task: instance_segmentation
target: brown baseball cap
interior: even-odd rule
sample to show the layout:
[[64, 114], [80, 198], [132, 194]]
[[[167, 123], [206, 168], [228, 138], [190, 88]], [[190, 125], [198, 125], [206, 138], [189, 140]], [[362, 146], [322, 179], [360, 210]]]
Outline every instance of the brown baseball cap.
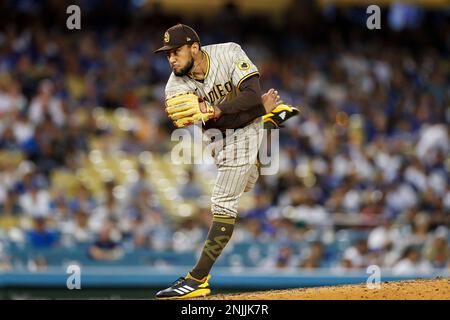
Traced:
[[171, 50], [182, 46], [186, 44], [192, 44], [197, 41], [200, 45], [200, 40], [198, 34], [190, 27], [186, 25], [182, 24], [178, 24], [173, 26], [167, 30], [164, 34], [163, 41], [164, 46], [154, 51], [156, 53]]

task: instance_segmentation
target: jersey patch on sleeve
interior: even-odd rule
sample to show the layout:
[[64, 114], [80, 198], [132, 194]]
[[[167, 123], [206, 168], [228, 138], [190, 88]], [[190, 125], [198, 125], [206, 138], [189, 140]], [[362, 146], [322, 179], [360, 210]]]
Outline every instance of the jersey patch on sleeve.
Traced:
[[237, 65], [238, 69], [242, 71], [244, 71], [250, 69], [251, 65], [249, 62], [242, 60], [237, 63]]

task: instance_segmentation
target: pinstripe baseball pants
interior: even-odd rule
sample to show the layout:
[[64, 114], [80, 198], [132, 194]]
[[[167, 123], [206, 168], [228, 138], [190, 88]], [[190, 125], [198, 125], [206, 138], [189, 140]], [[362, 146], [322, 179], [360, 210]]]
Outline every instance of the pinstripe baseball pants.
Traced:
[[226, 138], [212, 143], [218, 145], [212, 146], [214, 159], [218, 169], [218, 173], [212, 193], [211, 201], [212, 205], [211, 209], [213, 215], [222, 214], [228, 215], [233, 217], [237, 217], [237, 209], [239, 200], [242, 194], [252, 189], [258, 179], [259, 171], [256, 163], [258, 152], [262, 139], [263, 121], [259, 118], [244, 128], [235, 130], [232, 134], [227, 134]]

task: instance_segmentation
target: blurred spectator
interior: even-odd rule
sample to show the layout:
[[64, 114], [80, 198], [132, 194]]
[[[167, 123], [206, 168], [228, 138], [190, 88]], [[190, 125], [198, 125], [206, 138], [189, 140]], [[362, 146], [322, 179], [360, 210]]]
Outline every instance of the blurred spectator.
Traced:
[[27, 105], [27, 98], [22, 94], [22, 90], [20, 82], [16, 80], [14, 80], [10, 82], [9, 93], [8, 91], [9, 95], [10, 104], [15, 112], [13, 112], [13, 114], [17, 114], [24, 111]]
[[46, 258], [42, 255], [38, 255], [37, 257], [33, 257], [28, 260], [27, 265], [27, 269], [31, 272], [36, 272], [45, 271], [48, 267], [48, 262]]
[[43, 80], [39, 85], [38, 95], [34, 97], [30, 104], [29, 111], [29, 117], [31, 122], [35, 125], [37, 125], [43, 122], [45, 116], [49, 115], [53, 124], [59, 127], [63, 126], [65, 122], [65, 117], [61, 101], [54, 96], [54, 84], [49, 80]]
[[325, 249], [323, 245], [320, 241], [316, 241], [312, 243], [311, 243], [307, 250], [305, 257], [301, 262], [300, 265], [301, 268], [311, 269], [315, 269], [324, 267], [324, 264], [326, 261]]
[[47, 226], [47, 218], [42, 216], [38, 216], [33, 219], [34, 225], [32, 229], [26, 232], [27, 240], [30, 245], [36, 248], [50, 248], [54, 247], [58, 245], [59, 236], [57, 231], [52, 229]]
[[278, 254], [276, 258], [275, 268], [278, 269], [282, 269], [295, 266], [298, 265], [298, 258], [295, 257], [293, 248], [292, 247], [288, 245], [283, 245], [279, 250]]
[[60, 222], [59, 227], [62, 233], [62, 237], [65, 241], [67, 245], [85, 243], [89, 242], [93, 240], [93, 231], [89, 229], [88, 220], [89, 222], [89, 215], [81, 209], [72, 215], [74, 216], [67, 220]]
[[385, 218], [380, 226], [376, 227], [369, 233], [368, 240], [368, 248], [378, 260], [372, 264], [380, 265], [388, 267], [392, 267], [399, 258], [403, 247], [401, 240], [403, 236], [398, 228], [395, 224], [393, 219]]
[[148, 189], [142, 189], [139, 193], [139, 197], [135, 199], [133, 203], [129, 204], [125, 211], [127, 222], [129, 224], [128, 229], [132, 237], [133, 247], [138, 248], [160, 250], [166, 249], [170, 247], [171, 232], [169, 229], [168, 221], [164, 218], [160, 212], [151, 207], [151, 198]]
[[328, 213], [326, 209], [315, 201], [312, 196], [308, 191], [301, 187], [297, 187], [290, 191], [290, 203], [292, 207], [290, 214], [290, 218], [297, 222], [301, 222], [305, 223], [309, 225], [322, 226], [327, 225], [329, 220]]
[[445, 193], [442, 200], [443, 201], [443, 205], [444, 209], [448, 212], [450, 211], [450, 183], [448, 183], [447, 186]]
[[99, 232], [98, 237], [95, 241], [90, 247], [88, 252], [91, 258], [95, 260], [104, 261], [111, 261], [120, 259], [124, 254], [123, 250], [117, 240], [114, 240], [114, 233], [118, 233], [114, 228], [114, 224], [107, 220], [102, 226]]
[[270, 225], [266, 228], [262, 227], [264, 232], [263, 234], [265, 239], [279, 242], [286, 241], [304, 241], [310, 231], [316, 229], [306, 226], [303, 222], [295, 223], [291, 220], [287, 218], [281, 217], [277, 217], [270, 220]]
[[394, 243], [397, 236], [397, 231], [394, 227], [394, 221], [391, 219], [384, 219], [381, 225], [371, 230], [368, 237], [368, 249], [372, 251], [383, 251], [392, 249]]
[[121, 205], [118, 201], [113, 191], [116, 186], [115, 181], [109, 181], [104, 184], [105, 191], [103, 197], [104, 202], [99, 204], [92, 212], [89, 218], [89, 228], [95, 232], [98, 232], [106, 221], [111, 220], [118, 222], [122, 222], [121, 217]]
[[351, 260], [347, 258], [343, 258], [340, 262], [341, 263], [337, 266], [336, 271], [341, 272], [345, 272], [353, 270], [354, 268], [353, 264]]
[[0, 243], [0, 272], [11, 271], [13, 268], [10, 255], [6, 251], [5, 246], [1, 241]]
[[271, 235], [263, 229], [263, 225], [260, 219], [254, 218], [250, 218], [242, 221], [238, 227], [233, 234], [233, 238], [234, 238], [240, 241], [256, 241], [269, 242]]
[[413, 221], [411, 226], [404, 227], [401, 238], [396, 241], [397, 247], [400, 251], [411, 245], [419, 247], [423, 247], [430, 237], [429, 230], [430, 232], [430, 218], [425, 212], [420, 212], [414, 216]]
[[70, 210], [75, 211], [79, 210], [84, 211], [90, 213], [93, 211], [96, 206], [96, 200], [88, 189], [84, 184], [80, 184], [77, 188], [74, 196], [68, 200], [68, 205], [70, 209]]
[[270, 196], [268, 193], [260, 192], [255, 192], [254, 197], [254, 203], [251, 209], [244, 214], [242, 215], [246, 218], [254, 218], [259, 219], [263, 222], [268, 219], [267, 213], [269, 208], [270, 202]]
[[393, 274], [397, 275], [414, 274], [429, 274], [432, 270], [432, 265], [427, 261], [421, 258], [420, 251], [413, 246], [408, 246], [405, 250], [400, 260], [394, 265], [392, 270]]
[[449, 233], [447, 228], [442, 226], [435, 230], [433, 237], [429, 243], [425, 246], [424, 251], [424, 257], [436, 268], [445, 268], [447, 264], [450, 260], [450, 247], [448, 243], [448, 239]]
[[10, 127], [6, 127], [0, 135], [0, 150], [12, 151], [19, 150], [20, 146], [14, 135], [13, 129]]
[[[147, 225], [150, 226], [150, 233], [149, 237], [151, 238], [151, 249], [158, 251], [173, 249], [172, 247], [173, 227], [168, 218], [164, 217], [162, 213], [158, 211], [155, 211], [151, 214], [147, 213], [146, 220]], [[207, 231], [203, 228], [201, 228], [200, 221], [198, 226], [203, 232], [204, 235]]]
[[120, 150], [130, 154], [138, 154], [146, 150], [145, 146], [138, 138], [135, 131], [133, 130], [128, 130], [126, 133], [124, 138], [122, 139], [121, 144]]
[[355, 245], [350, 247], [346, 249], [343, 255], [343, 259], [347, 260], [351, 262], [352, 267], [359, 268], [364, 268], [368, 266], [369, 256], [368, 257], [369, 252], [366, 240], [361, 239], [361, 240], [356, 241]]
[[193, 218], [189, 218], [182, 222], [177, 231], [173, 234], [172, 245], [174, 250], [178, 252], [182, 252], [198, 250], [200, 244], [204, 242], [205, 235], [203, 230], [198, 220]]
[[49, 217], [52, 213], [50, 209], [50, 197], [49, 192], [41, 187], [37, 179], [33, 179], [29, 188], [24, 194], [20, 196], [19, 201], [21, 207], [22, 207], [25, 214], [31, 217]]
[[9, 188], [6, 192], [5, 198], [0, 203], [0, 218], [8, 216], [19, 216], [23, 211], [22, 212], [22, 207], [20, 206], [17, 194], [14, 190], [10, 189]]
[[386, 194], [386, 205], [389, 210], [391, 210], [393, 216], [397, 216], [399, 214], [403, 211], [409, 209], [418, 205], [419, 198], [417, 194], [411, 186], [405, 183], [396, 183], [391, 185], [388, 190]]
[[209, 232], [208, 231], [212, 222], [213, 216], [210, 211], [209, 205], [208, 207], [201, 207], [198, 214], [198, 218], [200, 225], [205, 232]]
[[195, 180], [195, 177], [194, 172], [192, 169], [187, 171], [188, 175], [187, 182], [180, 185], [179, 185], [178, 189], [179, 195], [185, 199], [191, 200], [200, 198], [203, 194], [201, 188]]
[[12, 79], [9, 73], [2, 72], [0, 75], [0, 129], [3, 120], [13, 119], [16, 113], [22, 110], [25, 106], [26, 101], [25, 97], [21, 94], [20, 90], [20, 86], [18, 82]]
[[69, 206], [68, 207], [68, 202], [65, 196], [61, 193], [60, 193], [55, 196], [51, 202], [50, 207], [51, 212], [52, 211], [53, 215], [53, 219], [59, 222], [60, 221], [67, 221], [72, 219], [72, 218]]
[[134, 218], [132, 228], [132, 234], [133, 248], [135, 248], [150, 249], [152, 245], [151, 242], [150, 231], [147, 225], [144, 223], [143, 218], [140, 214]]
[[159, 204], [151, 184], [148, 178], [146, 169], [141, 164], [138, 168], [138, 177], [137, 181], [128, 186], [129, 189], [126, 206], [124, 210], [123, 218], [129, 221], [141, 222], [147, 224], [147, 217], [153, 217], [160, 208]]
[[151, 194], [153, 191], [147, 172], [146, 168], [142, 165], [138, 165], [138, 178], [136, 182], [132, 183], [129, 187], [129, 198], [132, 198], [140, 194], [145, 191]]
[[429, 164], [433, 161], [436, 156], [438, 151], [442, 151], [444, 154], [448, 154], [450, 151], [450, 144], [449, 129], [448, 125], [437, 123], [438, 124], [426, 125], [426, 124], [421, 128], [420, 137], [416, 149], [417, 155], [421, 160], [423, 162]]

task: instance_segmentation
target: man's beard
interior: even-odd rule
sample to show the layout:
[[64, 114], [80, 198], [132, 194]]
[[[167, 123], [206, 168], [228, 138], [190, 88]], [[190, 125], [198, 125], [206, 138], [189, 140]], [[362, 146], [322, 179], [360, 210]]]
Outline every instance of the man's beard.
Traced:
[[173, 71], [176, 76], [184, 76], [188, 74], [189, 72], [193, 67], [194, 63], [194, 59], [192, 57], [191, 59], [184, 68], [179, 71]]

